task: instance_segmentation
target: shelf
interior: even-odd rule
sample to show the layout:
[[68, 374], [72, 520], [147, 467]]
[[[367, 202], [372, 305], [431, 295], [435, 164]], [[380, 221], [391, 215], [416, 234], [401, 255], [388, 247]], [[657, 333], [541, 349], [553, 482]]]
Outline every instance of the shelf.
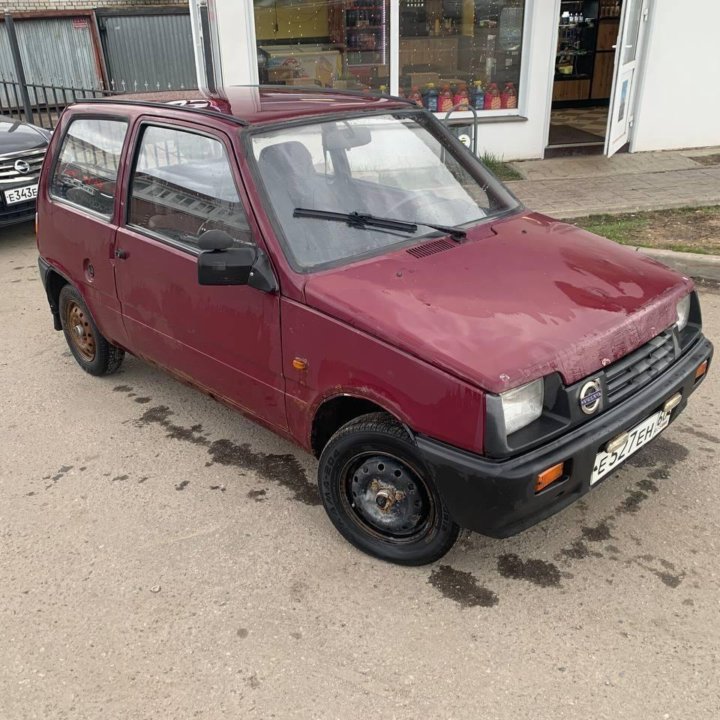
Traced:
[[592, 75], [585, 73], [587, 74], [575, 74], [571, 75], [557, 74], [555, 76], [555, 81], [573, 81], [585, 79], [590, 79]]

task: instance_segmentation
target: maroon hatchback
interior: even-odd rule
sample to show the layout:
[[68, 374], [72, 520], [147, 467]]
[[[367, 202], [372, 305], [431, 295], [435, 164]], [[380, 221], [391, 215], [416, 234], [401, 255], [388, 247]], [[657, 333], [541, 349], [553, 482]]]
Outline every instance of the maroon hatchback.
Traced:
[[96, 376], [117, 371], [126, 351], [158, 364], [319, 456], [319, 491], [332, 523], [356, 547], [393, 563], [420, 564], [437, 560], [450, 549], [462, 527], [499, 538], [516, 533], [579, 499], [676, 418], [708, 371], [713, 345], [702, 335], [699, 302], [690, 280], [637, 253], [525, 208], [431, 114], [395, 97], [256, 88], [228, 88], [217, 98], [184, 99], [170, 105], [145, 100], [85, 102], [67, 109], [52, 140], [40, 180], [38, 199], [39, 266], [54, 320], [82, 369]]

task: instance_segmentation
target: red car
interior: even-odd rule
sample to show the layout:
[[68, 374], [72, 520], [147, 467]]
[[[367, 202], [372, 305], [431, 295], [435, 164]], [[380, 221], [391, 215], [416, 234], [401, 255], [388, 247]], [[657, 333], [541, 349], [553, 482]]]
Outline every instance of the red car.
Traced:
[[702, 335], [699, 302], [690, 280], [633, 251], [527, 209], [429, 113], [398, 98], [256, 87], [226, 89], [220, 96], [168, 105], [141, 99], [86, 102], [68, 108], [54, 134], [39, 183], [38, 240], [41, 274], [54, 320], [82, 369], [96, 376], [117, 371], [126, 351], [158, 364], [319, 456], [319, 493], [333, 524], [358, 549], [403, 565], [432, 562], [449, 551], [462, 527], [500, 538], [516, 533], [579, 499], [676, 418], [708, 371], [713, 345]]

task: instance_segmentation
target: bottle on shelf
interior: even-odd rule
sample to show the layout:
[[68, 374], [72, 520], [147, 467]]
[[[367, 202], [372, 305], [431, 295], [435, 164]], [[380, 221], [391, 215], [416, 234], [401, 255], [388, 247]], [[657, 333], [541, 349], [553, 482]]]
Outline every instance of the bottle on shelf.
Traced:
[[423, 97], [419, 90], [418, 86], [414, 86], [411, 88], [411, 92], [408, 98], [417, 105], [423, 107]]
[[517, 92], [512, 82], [507, 82], [503, 90], [501, 97], [501, 107], [508, 109], [517, 109]]
[[453, 108], [453, 96], [451, 92], [449, 84], [444, 84], [441, 89], [439, 100], [439, 112], [447, 112]]
[[438, 92], [435, 88], [434, 83], [428, 83], [423, 94], [423, 104], [426, 109], [431, 112], [438, 112]]
[[486, 110], [499, 110], [502, 106], [502, 101], [500, 97], [500, 90], [498, 90], [497, 83], [492, 82], [488, 86], [485, 92], [485, 101], [482, 107]]
[[482, 80], [476, 80], [471, 87], [470, 100], [470, 105], [477, 109], [483, 109], [484, 105], [484, 92]]
[[454, 106], [460, 110], [464, 110], [468, 109], [469, 105], [469, 96], [466, 83], [460, 83], [453, 98], [453, 102]]

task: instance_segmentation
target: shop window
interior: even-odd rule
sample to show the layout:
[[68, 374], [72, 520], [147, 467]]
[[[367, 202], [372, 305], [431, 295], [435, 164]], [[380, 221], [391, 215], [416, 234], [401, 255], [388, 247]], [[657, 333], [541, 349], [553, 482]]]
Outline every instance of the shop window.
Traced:
[[512, 110], [517, 109], [525, 0], [400, 0], [399, 61], [397, 68], [390, 65], [390, 0], [254, 0], [254, 11], [260, 83], [301, 86], [318, 86], [341, 89], [370, 89], [386, 93], [397, 81], [398, 93], [437, 113], [453, 108], [466, 109], [471, 105], [480, 110]]
[[445, 112], [455, 107], [463, 109], [471, 105], [479, 110], [517, 109], [524, 10], [525, 0], [400, 0], [399, 91], [432, 111]]
[[341, 89], [371, 89], [386, 92], [390, 85], [389, 50], [389, 0], [294, 0], [290, 2], [279, 0], [254, 0], [254, 11], [260, 82], [296, 86], [317, 86]]

